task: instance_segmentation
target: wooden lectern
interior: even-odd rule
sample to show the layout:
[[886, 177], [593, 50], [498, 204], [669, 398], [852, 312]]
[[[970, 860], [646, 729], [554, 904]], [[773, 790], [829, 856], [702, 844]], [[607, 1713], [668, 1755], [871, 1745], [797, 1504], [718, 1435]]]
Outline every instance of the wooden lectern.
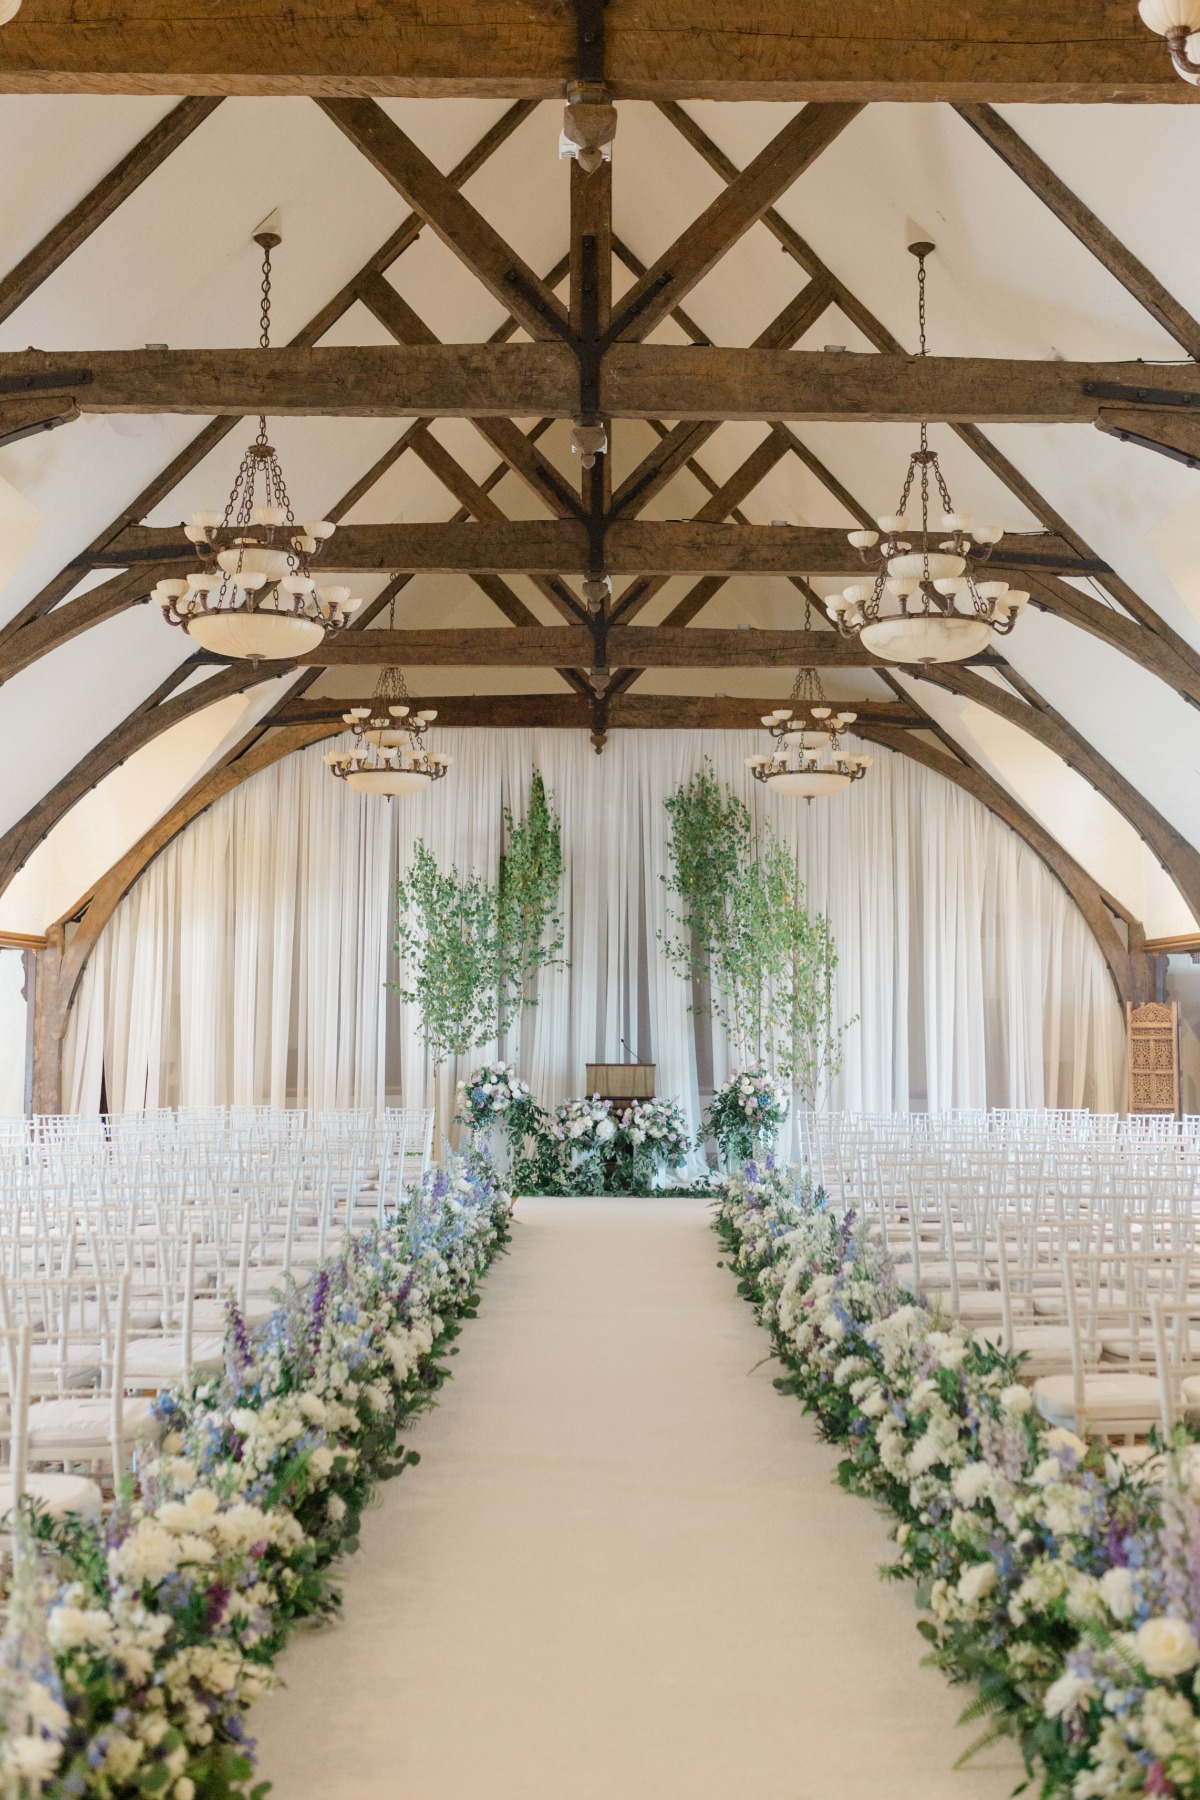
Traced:
[[610, 1100], [613, 1113], [618, 1115], [636, 1100], [653, 1099], [655, 1090], [655, 1064], [588, 1063], [586, 1067], [586, 1093]]

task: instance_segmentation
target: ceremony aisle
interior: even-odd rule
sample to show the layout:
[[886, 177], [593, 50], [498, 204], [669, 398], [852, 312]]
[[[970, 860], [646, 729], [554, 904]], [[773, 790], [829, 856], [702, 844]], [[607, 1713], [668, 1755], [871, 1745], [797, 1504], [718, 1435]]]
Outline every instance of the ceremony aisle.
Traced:
[[281, 1664], [287, 1687], [255, 1708], [250, 1723], [278, 1800], [614, 1800], [819, 1800], [1003, 1800], [1021, 1776], [1011, 1751], [1001, 1747], [959, 1773], [952, 1764], [974, 1735], [953, 1725], [968, 1696], [925, 1667], [911, 1594], [877, 1579], [889, 1546], [879, 1515], [831, 1485], [837, 1458], [797, 1407], [774, 1392], [762, 1334], [723, 1267], [706, 1206], [693, 1200], [521, 1200], [511, 1254], [496, 1265], [440, 1406], [409, 1439], [424, 1459], [365, 1516], [361, 1554], [344, 1565], [345, 1623], [298, 1638]]

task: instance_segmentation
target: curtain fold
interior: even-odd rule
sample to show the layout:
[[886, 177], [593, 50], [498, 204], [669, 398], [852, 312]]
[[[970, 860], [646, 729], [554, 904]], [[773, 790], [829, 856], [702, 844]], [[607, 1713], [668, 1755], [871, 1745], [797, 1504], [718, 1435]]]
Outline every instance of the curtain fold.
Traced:
[[[355, 793], [329, 775], [320, 746], [289, 757], [218, 802], [158, 857], [114, 914], [86, 971], [67, 1030], [64, 1095], [72, 1110], [95, 1110], [103, 1067], [113, 1108], [229, 1102], [373, 1107], [390, 1101], [437, 1106], [440, 1130], [449, 1130], [457, 1078], [486, 1055], [511, 1055], [546, 1104], [582, 1090], [585, 1062], [638, 1056], [658, 1064], [658, 1092], [678, 1096], [697, 1127], [705, 1088], [727, 1075], [731, 1053], [719, 1028], [692, 1011], [692, 986], [672, 968], [661, 941], [672, 932], [665, 801], [706, 760], [795, 851], [811, 908], [828, 913], [837, 941], [839, 1015], [854, 1019], [832, 1105], [875, 1111], [991, 1105], [1120, 1107], [1124, 1021], [1098, 947], [1067, 893], [1019, 838], [968, 795], [906, 758], [879, 750], [868, 777], [838, 798], [809, 804], [764, 793], [743, 767], [759, 733], [618, 732], [598, 758], [585, 732], [483, 731], [442, 732], [455, 760], [449, 777], [427, 793], [388, 804]], [[566, 968], [543, 973], [538, 998], [505, 1040], [433, 1071], [412, 1008], [391, 1002], [394, 881], [422, 836], [441, 865], [496, 877], [506, 805], [521, 816], [534, 766], [541, 770], [563, 825]]]

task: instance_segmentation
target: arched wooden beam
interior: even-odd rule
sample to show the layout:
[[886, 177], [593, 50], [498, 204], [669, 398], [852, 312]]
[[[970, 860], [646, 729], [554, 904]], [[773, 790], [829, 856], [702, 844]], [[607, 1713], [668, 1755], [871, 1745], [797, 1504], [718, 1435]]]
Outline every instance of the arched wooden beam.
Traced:
[[143, 704], [103, 739], [0, 838], [0, 894], [4, 891], [35, 849], [73, 806], [125, 761], [159, 735], [210, 706], [261, 683], [295, 671], [295, 663], [260, 664], [255, 670], [244, 664], [216, 670], [203, 681], [172, 697]]
[[1012, 687], [1000, 687], [972, 670], [958, 665], [923, 665], [919, 674], [907, 669], [902, 672], [910, 681], [926, 681], [985, 707], [1036, 738], [1099, 791], [1141, 837], [1169, 875], [1198, 923], [1200, 919], [1200, 852], [1056, 710], [1047, 703], [1008, 664], [1000, 664], [1000, 671]]
[[[1114, 921], [1111, 900], [1081, 865], [981, 767], [967, 760], [958, 760], [937, 750], [913, 733], [872, 725], [856, 726], [856, 735], [907, 756], [958, 785], [1015, 831], [1058, 879], [1077, 906], [1096, 939], [1108, 967], [1121, 1003], [1137, 1002], [1153, 994], [1152, 961], [1125, 943]], [[1133, 945], [1145, 941], [1138, 921], [1121, 909]]]

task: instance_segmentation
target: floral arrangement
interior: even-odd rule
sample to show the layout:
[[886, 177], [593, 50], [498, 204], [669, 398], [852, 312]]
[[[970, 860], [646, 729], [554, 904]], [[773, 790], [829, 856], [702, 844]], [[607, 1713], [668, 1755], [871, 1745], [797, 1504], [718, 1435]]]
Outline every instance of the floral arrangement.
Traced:
[[703, 1130], [715, 1139], [725, 1164], [729, 1168], [771, 1148], [788, 1115], [790, 1096], [789, 1083], [759, 1066], [734, 1074], [716, 1091], [703, 1119]]
[[845, 1454], [839, 1473], [843, 1486], [883, 1503], [894, 1514], [897, 1557], [884, 1574], [914, 1582], [932, 1660], [954, 1680], [979, 1687], [963, 1721], [987, 1721], [983, 1735], [966, 1755], [1001, 1736], [1016, 1737], [1030, 1773], [1040, 1772], [1043, 1796], [1068, 1792], [1077, 1800], [1128, 1800], [1139, 1794], [1200, 1797], [1200, 1453], [1184, 1434], [1138, 1469], [1037, 1417], [1017, 1362], [958, 1325], [945, 1325], [901, 1289], [891, 1261], [867, 1231], [777, 1171], [751, 1163], [727, 1184], [716, 1223], [729, 1257], [788, 1371], [775, 1386], [799, 1397]]
[[508, 1127], [512, 1113], [534, 1105], [529, 1084], [522, 1080], [511, 1063], [496, 1062], [482, 1065], [469, 1079], [458, 1083], [459, 1110], [455, 1120], [473, 1131], [483, 1130], [498, 1122]]
[[237, 1794], [261, 1800], [243, 1722], [247, 1707], [273, 1684], [272, 1664], [298, 1621], [337, 1607], [326, 1569], [336, 1554], [356, 1548], [360, 1516], [377, 1480], [418, 1460], [399, 1440], [404, 1422], [430, 1403], [446, 1373], [438, 1358], [477, 1306], [477, 1285], [507, 1230], [509, 1202], [482, 1160], [451, 1157], [389, 1221], [347, 1241], [304, 1290], [291, 1285], [267, 1325], [250, 1332], [231, 1308], [224, 1374], [189, 1392], [168, 1392], [158, 1403], [165, 1434], [100, 1531], [76, 1522], [55, 1523], [31, 1508], [17, 1521], [14, 1584], [0, 1655], [0, 1798], [219, 1800]]
[[[530, 1099], [528, 1115], [515, 1104], [509, 1114], [521, 1113], [520, 1135], [514, 1131], [511, 1185], [517, 1193], [574, 1195], [649, 1194], [664, 1173], [679, 1167], [690, 1150], [690, 1136], [678, 1101], [657, 1099], [636, 1101], [618, 1116], [614, 1114], [611, 1100], [594, 1095], [563, 1101], [548, 1115]], [[526, 1136], [533, 1138], [527, 1154], [522, 1148]]]
[[685, 1162], [691, 1147], [691, 1138], [679, 1101], [664, 1099], [636, 1100], [619, 1118], [616, 1143], [618, 1167], [615, 1173], [627, 1183], [626, 1192], [645, 1192], [661, 1172], [678, 1169]]

